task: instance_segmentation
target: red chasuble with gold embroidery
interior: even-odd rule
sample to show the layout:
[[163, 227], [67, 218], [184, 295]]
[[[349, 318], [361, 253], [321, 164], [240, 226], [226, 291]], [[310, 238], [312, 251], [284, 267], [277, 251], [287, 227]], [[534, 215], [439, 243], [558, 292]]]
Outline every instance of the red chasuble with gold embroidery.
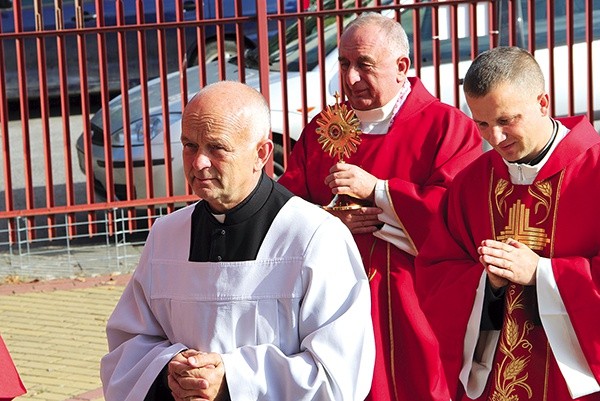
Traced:
[[[482, 146], [477, 128], [469, 118], [457, 109], [441, 103], [430, 95], [418, 79], [410, 78], [412, 89], [393, 122], [388, 133], [383, 135], [362, 135], [357, 151], [345, 160], [388, 182], [388, 190], [396, 215], [398, 226], [403, 228], [411, 242], [418, 250], [426, 237], [432, 215], [436, 212], [444, 192], [454, 176], [481, 153]], [[408, 401], [449, 400], [449, 395], [440, 362], [437, 342], [421, 309], [414, 288], [414, 257], [389, 243], [370, 234], [354, 235], [369, 277], [372, 296], [372, 311], [377, 351], [375, 371], [369, 400], [378, 401], [396, 400]], [[318, 205], [327, 205], [333, 196], [323, 181], [336, 161], [324, 153], [315, 133], [318, 115], [304, 130], [300, 140], [295, 144], [286, 172], [278, 181], [296, 194]]]
[[[511, 183], [507, 167], [495, 151], [487, 152], [456, 178], [443, 204], [443, 210], [417, 260], [417, 290], [424, 298], [423, 307], [440, 342], [440, 349], [448, 381], [456, 399], [468, 399], [458, 378], [465, 361], [465, 335], [480, 328], [467, 326], [471, 315], [482, 314], [474, 305], [477, 290], [484, 270], [478, 259], [477, 248], [484, 239], [504, 240], [512, 238], [527, 245], [538, 254], [551, 260], [552, 273], [584, 358], [583, 362], [596, 381], [600, 381], [600, 253], [600, 137], [584, 117], [560, 120], [570, 131], [558, 145], [531, 185], [518, 185]], [[561, 347], [560, 342], [549, 344], [546, 328], [538, 317], [541, 308], [538, 291], [555, 291], [547, 287], [512, 285], [506, 286], [503, 322], [487, 382], [478, 400], [503, 401], [531, 400], [560, 401], [572, 399], [569, 389], [555, 357], [552, 347]], [[580, 400], [600, 400], [600, 391], [576, 398]], [[571, 381], [571, 389], [578, 389], [578, 383]]]

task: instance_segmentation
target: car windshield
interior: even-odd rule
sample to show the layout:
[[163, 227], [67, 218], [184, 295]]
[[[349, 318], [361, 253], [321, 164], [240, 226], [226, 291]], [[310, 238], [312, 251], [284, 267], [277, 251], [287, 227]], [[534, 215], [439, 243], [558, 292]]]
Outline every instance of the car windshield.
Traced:
[[[306, 66], [309, 71], [315, 68], [318, 63], [319, 35], [317, 22], [318, 18], [314, 16], [310, 16], [304, 19], [304, 24], [306, 35], [304, 40], [306, 53], [305, 58]], [[299, 72], [300, 66], [300, 56], [298, 30], [298, 22], [295, 22], [286, 28], [285, 35], [286, 45], [286, 53], [287, 71]], [[327, 16], [321, 17], [323, 22], [323, 37], [326, 55], [336, 48], [338, 32], [337, 27], [337, 17], [328, 14]], [[281, 55], [279, 47], [279, 40], [278, 36], [273, 36], [269, 42], [269, 63], [271, 71], [280, 71], [281, 67]], [[246, 67], [258, 69], [258, 49], [250, 49], [245, 55]], [[335, 9], [335, 0], [324, 1], [323, 9]], [[356, 16], [352, 13], [344, 15], [344, 26]], [[344, 3], [344, 8], [351, 8], [356, 4], [355, 0], [349, 0]], [[392, 0], [384, 0], [381, 4], [391, 4]], [[371, 0], [365, 3], [373, 3]]]

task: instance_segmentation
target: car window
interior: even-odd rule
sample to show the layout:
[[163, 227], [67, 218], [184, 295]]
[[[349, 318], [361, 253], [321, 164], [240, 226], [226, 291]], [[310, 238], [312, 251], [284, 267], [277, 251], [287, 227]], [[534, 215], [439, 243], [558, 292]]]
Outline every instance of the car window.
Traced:
[[[432, 65], [435, 40], [432, 39], [432, 28], [433, 22], [432, 7], [425, 7], [421, 12], [421, 60], [422, 66]], [[449, 32], [444, 33], [444, 24], [449, 31], [449, 6], [442, 6], [437, 8], [438, 12], [437, 20], [439, 36], [440, 63], [452, 63], [452, 41]], [[535, 6], [534, 10], [535, 20], [534, 31], [536, 40], [535, 45], [537, 49], [548, 48], [548, 11], [546, 7], [547, 0], [535, 0]], [[516, 0], [516, 18], [517, 46], [527, 48], [529, 37], [529, 22], [528, 6], [529, 0]], [[558, 46], [567, 44], [566, 28], [567, 22], [565, 1], [555, 1], [552, 16], [554, 23], [554, 44]], [[585, 15], [585, 4], [581, 1], [574, 1], [572, 22], [574, 43], [584, 41], [586, 24]], [[499, 35], [499, 45], [509, 45], [508, 0], [498, 0], [497, 6], [500, 30]], [[471, 59], [471, 38], [468, 32], [468, 27], [461, 27], [468, 24], [458, 24], [458, 60], [463, 61]], [[490, 45], [489, 27], [485, 18], [481, 18], [477, 23], [483, 26], [478, 28], [478, 52], [486, 50]], [[593, 1], [593, 8], [594, 12], [592, 26], [594, 30], [593, 34], [596, 39], [600, 36], [600, 1]], [[402, 18], [401, 22], [409, 35], [409, 40], [413, 43], [412, 29], [408, 29], [411, 19], [410, 13], [406, 13]], [[483, 16], [487, 14], [487, 2], [478, 3], [479, 15]], [[459, 5], [458, 15], [461, 15], [460, 8], [467, 5]], [[460, 33], [461, 28], [468, 33]]]
[[[33, 7], [33, 6], [35, 2], [34, 0], [22, 0], [21, 3], [22, 7]], [[42, 0], [42, 5], [54, 5], [54, 1], [56, 0]], [[66, 1], [67, 3], [70, 1]]]
[[[307, 35], [304, 42], [306, 53], [305, 58], [308, 71], [311, 70], [318, 64], [318, 59], [319, 39], [316, 18], [308, 18], [305, 23]], [[289, 40], [286, 49], [286, 58], [288, 71], [299, 71], [300, 67], [300, 56], [297, 33], [297, 25], [290, 29], [286, 30], [286, 38], [292, 36], [291, 40]], [[323, 17], [324, 31], [325, 54], [329, 54], [337, 45], [337, 26], [335, 17]], [[272, 52], [270, 59], [272, 71], [280, 71], [280, 52]]]
[[[548, 11], [546, 5], [546, 0], [536, 0], [535, 5], [535, 44], [537, 49], [547, 48], [548, 18]], [[553, 17], [555, 45], [563, 45], [567, 44], [566, 25], [567, 27], [566, 6], [566, 1], [558, 1], [554, 3]], [[580, 42], [585, 40], [586, 18], [586, 11], [585, 2], [581, 1], [573, 1], [572, 6], [573, 16], [571, 20], [573, 31], [573, 42]], [[593, 20], [592, 24], [594, 37], [598, 38], [600, 35], [600, 1], [592, 1], [593, 12]], [[529, 36], [529, 32], [526, 28], [529, 24], [526, 6], [526, 2], [522, 2], [521, 6], [524, 7], [522, 11], [524, 18], [523, 37], [526, 45]]]
[[[308, 71], [317, 67], [318, 61], [319, 37], [318, 30], [318, 17], [311, 16], [304, 19], [304, 27], [306, 35], [304, 39], [305, 49], [306, 50], [305, 59]], [[286, 43], [285, 47], [286, 55], [287, 70], [298, 72], [300, 68], [300, 57], [298, 31], [298, 24], [295, 20], [287, 26], [285, 33]], [[337, 47], [337, 38], [338, 34], [337, 25], [337, 18], [334, 16], [322, 16], [325, 51], [327, 55]], [[273, 37], [269, 43], [269, 61], [271, 71], [280, 71], [280, 63], [281, 59], [280, 46], [278, 37]], [[253, 68], [258, 68], [258, 48], [247, 51], [245, 60], [248, 67]], [[323, 4], [322, 10], [333, 9], [337, 9], [335, 0], [325, 0]], [[356, 0], [345, 0], [342, 8], [354, 8], [356, 4]], [[344, 26], [354, 18], [355, 14], [347, 14], [344, 19]], [[366, 1], [361, 4], [365, 7], [375, 4], [374, 1]], [[391, 4], [391, 0], [382, 0], [377, 4], [384, 5]]]
[[[451, 15], [450, 6], [436, 6], [437, 16], [434, 18], [433, 7], [426, 7], [421, 10], [420, 31], [420, 57], [421, 67], [433, 66], [434, 53], [437, 49], [440, 64], [452, 63], [453, 59], [451, 22]], [[471, 60], [472, 39], [469, 12], [469, 5], [463, 4], [457, 7], [457, 18], [458, 22], [456, 26], [458, 50], [457, 57], [459, 61]], [[476, 12], [478, 16], [476, 31], [479, 52], [490, 47], [489, 24], [487, 17], [489, 13], [489, 3], [483, 2], [476, 5]], [[414, 43], [413, 31], [411, 28], [409, 36], [410, 43]], [[413, 19], [407, 13], [406, 20]]]

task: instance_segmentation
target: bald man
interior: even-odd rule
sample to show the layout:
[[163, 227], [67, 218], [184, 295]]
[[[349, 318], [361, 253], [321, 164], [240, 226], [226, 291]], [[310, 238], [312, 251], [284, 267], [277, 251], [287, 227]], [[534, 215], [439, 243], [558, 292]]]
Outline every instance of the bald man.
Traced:
[[186, 106], [182, 120], [183, 163], [187, 180], [200, 201], [158, 220], [152, 228], [135, 273], [107, 324], [109, 352], [102, 360], [101, 373], [106, 401], [143, 400], [363, 400], [368, 393], [372, 380], [375, 352], [368, 281], [356, 246], [348, 229], [339, 219], [293, 195], [262, 171], [273, 149], [270, 133], [270, 111], [262, 95], [244, 84], [233, 82], [221, 82], [204, 87]]

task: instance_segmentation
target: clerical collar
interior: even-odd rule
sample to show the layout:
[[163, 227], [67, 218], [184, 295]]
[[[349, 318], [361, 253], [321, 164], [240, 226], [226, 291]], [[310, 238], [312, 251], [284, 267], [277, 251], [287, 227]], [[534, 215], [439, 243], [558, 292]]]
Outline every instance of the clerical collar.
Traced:
[[559, 121], [553, 120], [555, 125], [552, 137], [542, 151], [543, 155], [538, 162], [534, 164], [528, 163], [523, 163], [504, 161], [508, 168], [512, 184], [530, 185], [534, 182], [539, 172], [546, 163], [560, 142], [568, 134], [569, 129], [562, 125]]
[[[559, 126], [557, 120], [551, 119], [553, 126], [553, 131], [551, 137], [547, 143], [537, 156], [528, 162], [521, 164], [526, 164], [532, 166], [538, 165], [540, 161], [544, 159], [544, 158], [548, 153], [557, 136]], [[521, 163], [519, 160], [515, 163]]]
[[216, 220], [225, 225], [232, 225], [238, 223], [247, 219], [258, 211], [263, 206], [272, 190], [273, 184], [272, 180], [268, 179], [267, 174], [263, 171], [257, 185], [250, 195], [249, 195], [239, 204], [230, 210], [223, 214], [216, 214], [210, 210], [209, 204], [205, 202], [206, 210], [214, 216]]
[[406, 79], [398, 94], [387, 103], [381, 107], [369, 110], [354, 110], [355, 113], [360, 122], [361, 132], [365, 134], [386, 134], [393, 121], [393, 118], [396, 114], [406, 99], [411, 90], [411, 85], [408, 79]]

